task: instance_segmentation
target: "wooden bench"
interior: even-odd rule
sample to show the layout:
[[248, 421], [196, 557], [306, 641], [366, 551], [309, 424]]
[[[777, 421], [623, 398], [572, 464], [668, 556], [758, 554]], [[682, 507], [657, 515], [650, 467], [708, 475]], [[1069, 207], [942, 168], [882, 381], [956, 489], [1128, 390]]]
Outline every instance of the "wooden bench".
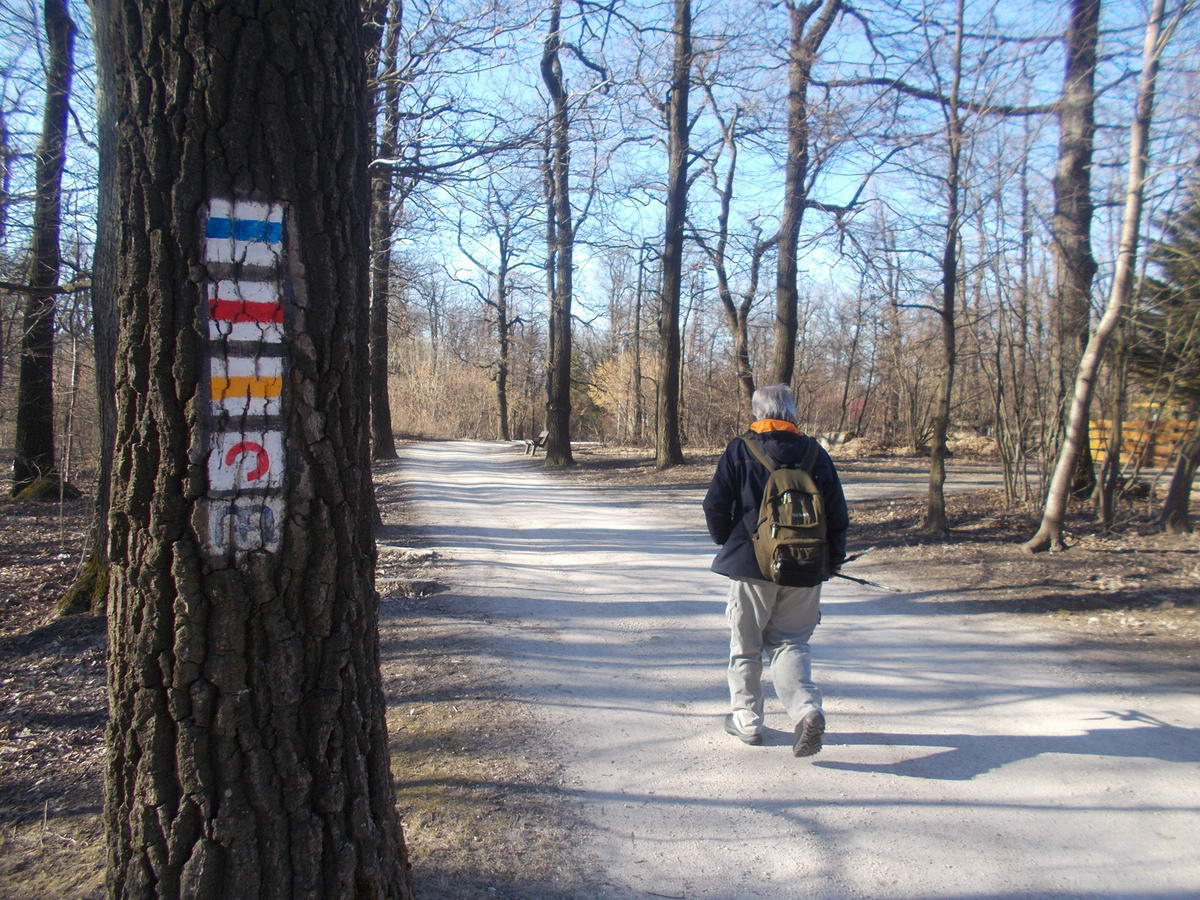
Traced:
[[537, 449], [545, 447], [549, 434], [548, 430], [542, 430], [535, 439], [527, 439], [524, 441], [525, 445], [525, 455], [536, 456]]

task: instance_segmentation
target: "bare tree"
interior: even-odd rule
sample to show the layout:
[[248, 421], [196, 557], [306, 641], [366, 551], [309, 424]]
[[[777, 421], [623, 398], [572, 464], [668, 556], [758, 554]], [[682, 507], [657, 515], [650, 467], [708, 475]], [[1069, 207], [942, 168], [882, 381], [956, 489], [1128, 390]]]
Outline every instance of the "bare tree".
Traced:
[[494, 326], [497, 345], [495, 361], [491, 365], [496, 388], [497, 433], [501, 440], [512, 440], [509, 406], [510, 358], [513, 328], [523, 323], [521, 318], [513, 314], [511, 300], [514, 284], [514, 272], [518, 267], [530, 263], [519, 258], [526, 247], [526, 236], [535, 220], [536, 206], [527, 185], [506, 190], [494, 176], [488, 180], [483, 207], [475, 212], [484, 231], [483, 238], [489, 244], [487, 251], [494, 263], [489, 262], [477, 252], [468, 249], [464, 243], [464, 230], [461, 221], [458, 230], [458, 247], [485, 277], [484, 286], [458, 278], [454, 280], [467, 284], [477, 298], [490, 312]]
[[[730, 224], [740, 149], [738, 140], [742, 135], [742, 107], [737, 105], [728, 115], [723, 114], [710, 82], [706, 78], [705, 91], [710, 111], [717, 123], [720, 133], [720, 141], [713, 156], [705, 160], [705, 168], [718, 202], [716, 225], [712, 235], [697, 227], [692, 228], [696, 240], [713, 265], [718, 293], [733, 343], [733, 355], [741, 405], [742, 418], [748, 421], [751, 417], [751, 400], [755, 387], [750, 351], [749, 324], [750, 314], [757, 299], [762, 265], [767, 254], [777, 244], [778, 232], [764, 239], [760, 229], [755, 228], [748, 246], [736, 254], [749, 260], [746, 286], [737, 297], [731, 281], [730, 258]], [[721, 156], [726, 158], [723, 177], [718, 171]]]
[[571, 364], [574, 228], [570, 199], [570, 126], [568, 102], [560, 57], [562, 43], [561, 0], [551, 0], [550, 15], [541, 64], [541, 74], [550, 96], [552, 109], [547, 138], [547, 150], [544, 165], [544, 181], [547, 203], [549, 260], [547, 264], [547, 278], [550, 285], [549, 357], [547, 367], [547, 423], [546, 464], [552, 466], [573, 465], [571, 447]]
[[1181, 19], [1195, 5], [1189, 0], [1178, 6], [1171, 20], [1164, 25], [1164, 0], [1154, 0], [1146, 30], [1142, 61], [1142, 69], [1134, 115], [1130, 130], [1128, 183], [1126, 188], [1119, 247], [1111, 289], [1104, 313], [1080, 360], [1065, 438], [1056, 462], [1038, 531], [1021, 548], [1029, 553], [1067, 549], [1063, 537], [1063, 523], [1076, 467], [1083, 445], [1088, 441], [1088, 418], [1097, 374], [1108, 340], [1119, 323], [1124, 308], [1132, 292], [1149, 150], [1149, 136], [1158, 70], [1165, 45]]
[[[390, 167], [378, 166], [373, 169], [371, 232], [371, 386], [372, 454], [374, 459], [395, 459], [397, 455], [392, 426], [388, 385], [388, 308], [390, 281], [392, 236], [394, 227], [392, 201], [394, 175]], [[400, 112], [399, 107], [400, 80], [397, 72], [402, 29], [404, 5], [402, 0], [391, 0], [386, 17], [386, 25], [377, 25], [383, 38], [375, 89], [377, 106], [382, 107], [382, 123], [376, 140], [376, 156], [381, 159], [393, 158], [397, 151]]]
[[[1052, 249], [1055, 273], [1058, 388], [1060, 420], [1065, 419], [1072, 380], [1088, 340], [1091, 309], [1091, 288], [1096, 270], [1090, 239], [1093, 215], [1091, 180], [1094, 134], [1095, 78], [1101, 0], [1071, 0], [1069, 24], [1066, 39], [1066, 70], [1057, 109], [1060, 133], [1057, 167], [1053, 183], [1055, 201], [1052, 222]], [[1095, 482], [1089, 442], [1085, 441], [1081, 447], [1071, 493], [1077, 497], [1088, 496]]]
[[61, 196], [73, 62], [74, 27], [66, 0], [44, 0], [44, 17], [48, 48], [44, 113], [41, 141], [37, 152], [36, 191], [29, 289], [25, 312], [19, 382], [12, 492], [15, 496], [39, 481], [49, 486], [48, 496], [58, 497], [60, 489], [55, 460], [53, 374], [55, 295], [51, 289], [57, 284], [60, 262]]
[[806, 3], [785, 0], [790, 28], [788, 48], [787, 155], [785, 173], [783, 212], [779, 228], [774, 335], [775, 355], [770, 377], [773, 383], [791, 384], [795, 363], [798, 314], [797, 270], [800, 228], [808, 199], [811, 108], [807, 98], [812, 71], [824, 40], [842, 6], [840, 0], [812, 0]]
[[941, 107], [946, 121], [947, 160], [946, 185], [946, 221], [941, 263], [941, 305], [938, 311], [942, 332], [942, 368], [933, 420], [928, 501], [922, 531], [931, 534], [945, 534], [949, 531], [944, 495], [946, 444], [951, 415], [957, 355], [956, 320], [955, 308], [958, 291], [958, 248], [960, 236], [961, 162], [963, 147], [963, 126], [959, 104], [963, 60], [964, 0], [957, 0], [955, 17], [949, 102]]
[[118, 36], [113, 33], [113, 15], [111, 3], [90, 2], [97, 67], [96, 113], [99, 149], [99, 177], [97, 203], [97, 235], [93, 255], [91, 295], [95, 383], [99, 416], [99, 448], [94, 509], [85, 559], [75, 580], [59, 601], [58, 610], [61, 614], [98, 613], [103, 611], [107, 595], [109, 572], [108, 543], [108, 519], [116, 422], [116, 402], [115, 365], [117, 338], [116, 299], [118, 288], [117, 260], [120, 220], [117, 175], [116, 91], [120, 89], [121, 77], [115, 69], [121, 60], [116, 50]]
[[684, 239], [689, 181], [689, 101], [692, 63], [691, 0], [674, 0], [672, 72], [666, 112], [668, 140], [667, 194], [662, 261], [662, 292], [659, 313], [659, 354], [657, 389], [656, 465], [661, 470], [684, 462], [680, 437], [679, 409], [681, 364], [680, 323], [680, 300]]

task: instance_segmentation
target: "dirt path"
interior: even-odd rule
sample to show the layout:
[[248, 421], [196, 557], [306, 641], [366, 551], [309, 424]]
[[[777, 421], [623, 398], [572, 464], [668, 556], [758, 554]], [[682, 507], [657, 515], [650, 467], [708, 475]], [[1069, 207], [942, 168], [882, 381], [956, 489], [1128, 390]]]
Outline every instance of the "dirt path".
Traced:
[[698, 508], [699, 493], [564, 484], [529, 466], [518, 454], [498, 444], [418, 444], [404, 449], [405, 491], [425, 541], [450, 560], [453, 583], [440, 602], [460, 607], [480, 641], [481, 667], [537, 712], [565, 769], [565, 787], [583, 817], [576, 851], [603, 883], [579, 888], [580, 895], [622, 897], [934, 898], [939, 897], [1200, 897], [1200, 867], [1193, 846], [1200, 825], [1200, 699], [1187, 679], [1170, 668], [1133, 674], [1083, 663], [1049, 636], [998, 616], [937, 613], [907, 597], [882, 596], [839, 584], [826, 589], [825, 620], [814, 640], [817, 676], [826, 692], [830, 731], [824, 753], [810, 762], [792, 758], [779, 705], [769, 700], [767, 745], [749, 748], [722, 734], [725, 581], [706, 570], [712, 552]]

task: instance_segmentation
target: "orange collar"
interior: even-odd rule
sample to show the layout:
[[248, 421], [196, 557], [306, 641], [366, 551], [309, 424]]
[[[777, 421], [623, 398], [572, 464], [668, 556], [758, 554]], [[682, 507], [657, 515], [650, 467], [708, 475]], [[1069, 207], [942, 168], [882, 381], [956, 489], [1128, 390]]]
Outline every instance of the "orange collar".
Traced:
[[800, 431], [796, 424], [783, 420], [773, 419], [762, 419], [752, 423], [749, 428], [756, 433], [760, 434], [773, 431], [786, 431], [799, 434]]

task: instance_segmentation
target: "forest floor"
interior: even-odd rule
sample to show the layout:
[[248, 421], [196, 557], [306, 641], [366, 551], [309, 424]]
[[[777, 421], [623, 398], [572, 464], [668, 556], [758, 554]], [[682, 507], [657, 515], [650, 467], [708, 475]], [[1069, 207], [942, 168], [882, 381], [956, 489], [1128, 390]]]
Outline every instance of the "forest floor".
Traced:
[[[395, 769], [404, 776], [397, 792], [421, 897], [553, 897], [575, 822], [563, 797], [560, 765], [542, 745], [531, 714], [497, 688], [473, 660], [473, 640], [438, 596], [441, 562], [419, 545], [408, 518], [397, 467], [384, 465], [376, 477], [385, 526], [380, 557], [381, 646]], [[93, 898], [103, 896], [103, 733], [106, 703], [104, 622], [99, 617], [51, 618], [50, 611], [78, 570], [90, 503], [81, 499], [60, 504], [0, 501], [0, 898], [53, 897]], [[1096, 650], [1200, 671], [1200, 537], [1156, 534], [1145, 501], [1126, 513], [1116, 534], [1101, 534], [1087, 510], [1075, 511], [1069, 523], [1070, 551], [1028, 558], [1016, 547], [1036, 526], [1035, 510], [1006, 508], [995, 488], [948, 495], [952, 533], [947, 540], [917, 533], [924, 507], [919, 487], [906, 497], [851, 502], [852, 548], [874, 548], [845, 571], [899, 590], [921, 592], [921, 602], [952, 604], [963, 610], [1007, 612]], [[703, 488], [715, 467], [716, 453], [696, 454], [686, 466], [659, 473], [645, 451], [580, 448], [576, 467], [558, 474], [571, 482], [670, 490]], [[837, 461], [846, 485], [919, 478], [926, 460], [854, 457]], [[983, 472], [995, 469], [987, 463], [961, 463]], [[502, 796], [495, 788], [498, 772], [507, 786]]]

